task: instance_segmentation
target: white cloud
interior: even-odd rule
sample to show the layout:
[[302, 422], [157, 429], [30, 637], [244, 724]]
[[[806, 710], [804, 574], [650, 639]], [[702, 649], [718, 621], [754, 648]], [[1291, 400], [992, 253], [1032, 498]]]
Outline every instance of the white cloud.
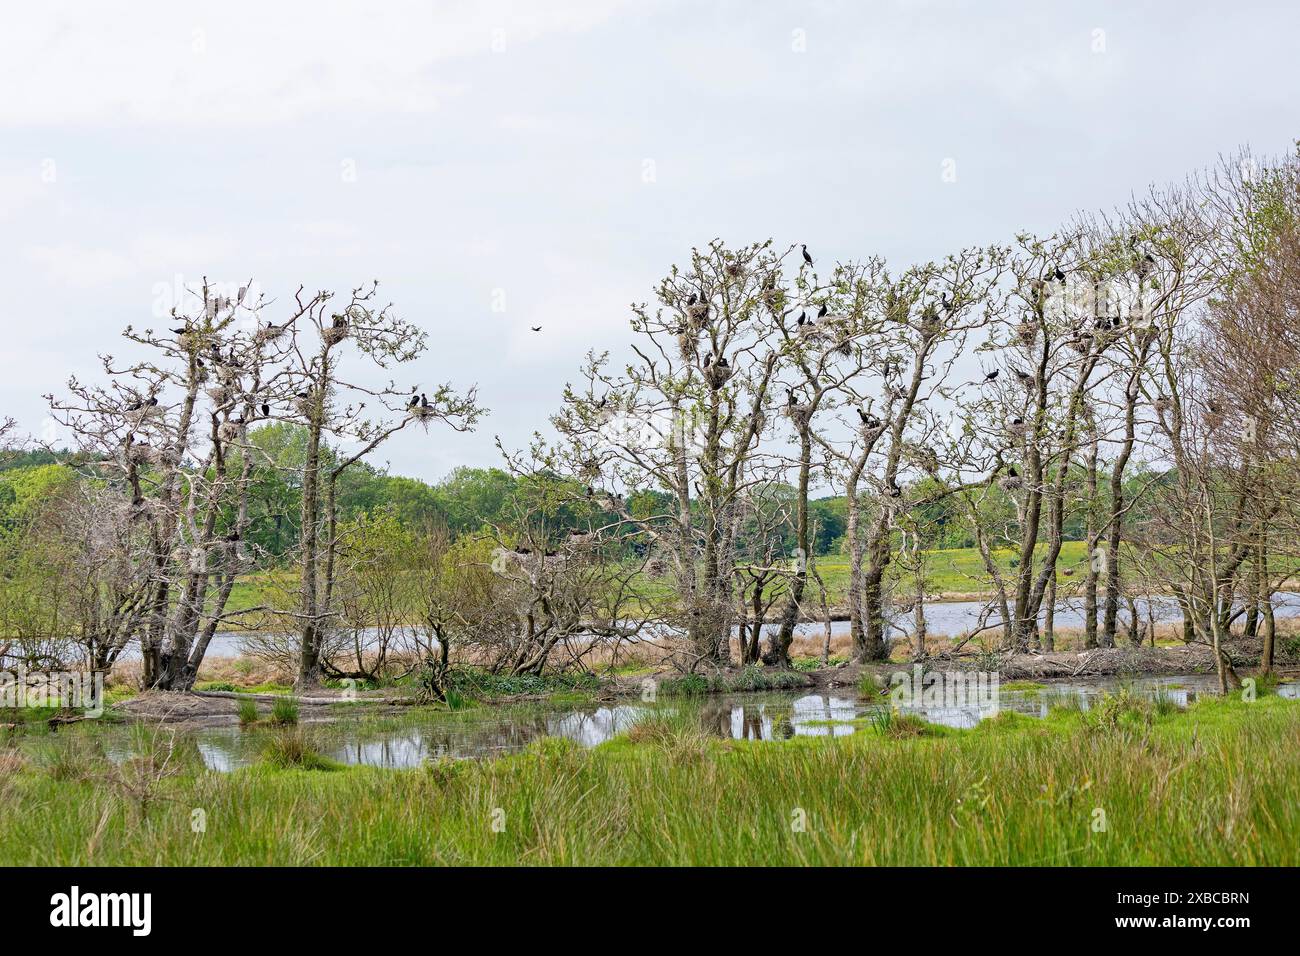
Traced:
[[[494, 413], [477, 435], [404, 434], [384, 450], [399, 473], [435, 477], [457, 462], [494, 463], [493, 434], [516, 446], [545, 421], [588, 348], [626, 355], [628, 302], [650, 299], [655, 281], [707, 240], [809, 242], [820, 259], [886, 256], [895, 264], [1058, 224], [1080, 207], [1119, 202], [1148, 182], [1173, 179], [1246, 141], [1265, 154], [1287, 148], [1296, 133], [1289, 66], [1300, 10], [1273, 11], [1263, 32], [1245, 0], [1234, 18], [1189, 0], [1174, 18], [1133, 4], [1100, 0], [1085, 10], [960, 2], [764, 4], [663, 2], [403, 0], [380, 4], [234, 1], [182, 4], [142, 1], [130, 4], [11, 4], [0, 32], [0, 281], [13, 299], [0, 319], [0, 410], [35, 432], [46, 412], [37, 391], [57, 388], [70, 369], [95, 375], [94, 352], [121, 351], [120, 328], [151, 322], [157, 286], [253, 278], [282, 309], [297, 287], [344, 289], [379, 277], [384, 299], [429, 330], [430, 354], [396, 374], [404, 382], [475, 384]], [[1107, 28], [1108, 53], [1094, 56], [1088, 46], [1095, 25]], [[943, 185], [939, 163], [955, 156], [959, 183]], [[793, 28], [807, 29], [807, 53], [790, 50]], [[57, 158], [57, 183], [41, 182], [43, 161]], [[644, 159], [655, 159], [657, 182], [641, 182]], [[506, 313], [492, 311], [493, 289], [507, 295]], [[340, 177], [344, 160], [356, 160], [355, 182]]]
[[54, 245], [35, 245], [28, 250], [28, 260], [38, 267], [44, 280], [54, 283], [78, 286], [96, 286], [132, 276], [138, 273], [138, 265], [131, 257], [106, 249], [84, 247], [74, 242], [67, 242]]
[[[436, 111], [445, 98], [465, 93], [465, 85], [439, 76], [437, 66], [460, 58], [509, 54], [549, 34], [583, 32], [604, 21], [624, 4], [618, 2], [431, 4], [425, 0], [369, 4], [335, 3], [292, 4], [227, 0], [197, 4], [154, 2], [125, 5], [35, 4], [7, 8], [0, 44], [0, 124], [170, 124], [200, 127], [262, 125], [322, 114], [421, 113]], [[504, 44], [504, 53], [492, 54], [493, 41]]]

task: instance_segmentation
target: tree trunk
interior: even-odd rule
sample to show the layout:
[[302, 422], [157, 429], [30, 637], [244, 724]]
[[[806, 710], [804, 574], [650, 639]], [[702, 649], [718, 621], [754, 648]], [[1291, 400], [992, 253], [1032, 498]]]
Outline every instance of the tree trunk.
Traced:
[[1125, 392], [1125, 435], [1110, 473], [1110, 503], [1107, 533], [1106, 594], [1101, 642], [1103, 646], [1115, 647], [1120, 594], [1120, 547], [1123, 531], [1125, 503], [1123, 479], [1134, 446], [1136, 434], [1136, 406], [1138, 395], [1138, 374], [1135, 369], [1130, 378]]
[[1268, 538], [1265, 532], [1256, 556], [1258, 574], [1262, 623], [1259, 633], [1262, 639], [1261, 668], [1263, 673], [1270, 674], [1274, 669], [1276, 625], [1274, 610], [1272, 603], [1272, 591], [1268, 560]]
[[1085, 584], [1085, 628], [1084, 647], [1090, 649], [1098, 646], [1097, 620], [1098, 606], [1098, 574], [1093, 557], [1100, 538], [1097, 525], [1098, 457], [1098, 439], [1094, 428], [1090, 441], [1086, 472], [1087, 502], [1086, 538], [1087, 576]]
[[304, 467], [301, 512], [301, 575], [299, 608], [301, 628], [301, 643], [296, 687], [301, 690], [317, 686], [320, 681], [320, 660], [323, 638], [320, 615], [318, 581], [319, 521], [319, 487], [324, 387], [311, 396], [312, 408]]
[[767, 662], [773, 666], [788, 668], [792, 666], [789, 654], [807, 580], [810, 551], [808, 505], [811, 459], [811, 442], [810, 427], [806, 421], [800, 429], [800, 454], [796, 520], [796, 543], [798, 550], [798, 562], [788, 598], [782, 614], [779, 631], [772, 639]]

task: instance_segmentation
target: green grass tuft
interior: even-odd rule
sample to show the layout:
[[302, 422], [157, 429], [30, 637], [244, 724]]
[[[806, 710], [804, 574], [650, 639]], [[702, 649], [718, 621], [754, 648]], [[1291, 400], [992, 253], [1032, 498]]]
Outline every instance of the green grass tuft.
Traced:
[[297, 725], [299, 718], [299, 706], [296, 699], [289, 697], [284, 697], [273, 701], [270, 719], [271, 723], [280, 726]]
[[252, 699], [248, 698], [243, 698], [239, 700], [237, 710], [239, 722], [241, 726], [249, 726], [258, 722], [259, 718], [259, 713], [256, 702]]

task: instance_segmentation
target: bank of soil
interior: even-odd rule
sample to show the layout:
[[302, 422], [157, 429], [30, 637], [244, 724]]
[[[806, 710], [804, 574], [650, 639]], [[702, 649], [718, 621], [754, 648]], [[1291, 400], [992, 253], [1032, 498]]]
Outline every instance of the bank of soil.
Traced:
[[114, 713], [129, 719], [181, 724], [197, 727], [226, 725], [236, 720], [240, 699], [254, 699], [263, 715], [267, 714], [277, 698], [293, 697], [299, 708], [299, 721], [305, 723], [330, 721], [339, 717], [339, 706], [352, 702], [366, 702], [368, 713], [396, 711], [413, 701], [380, 691], [365, 691], [348, 697], [343, 690], [321, 688], [304, 697], [260, 693], [200, 692], [173, 692], [151, 691], [143, 692], [114, 705]]
[[[1173, 646], [1096, 648], [1085, 650], [1012, 654], [986, 658], [979, 656], [938, 657], [924, 662], [925, 669], [948, 671], [996, 670], [1001, 681], [1024, 680], [1044, 681], [1123, 676], [1150, 677], [1215, 673], [1214, 655], [1209, 647], [1197, 645]], [[907, 662], [886, 662], [869, 665], [843, 665], [810, 672], [819, 687], [856, 686], [865, 671], [887, 678], [889, 674], [913, 666]], [[1238, 675], [1246, 676], [1259, 665], [1262, 648], [1260, 641], [1236, 640], [1224, 645]], [[1300, 661], [1289, 658], [1279, 650], [1274, 661], [1279, 668], [1294, 668]]]

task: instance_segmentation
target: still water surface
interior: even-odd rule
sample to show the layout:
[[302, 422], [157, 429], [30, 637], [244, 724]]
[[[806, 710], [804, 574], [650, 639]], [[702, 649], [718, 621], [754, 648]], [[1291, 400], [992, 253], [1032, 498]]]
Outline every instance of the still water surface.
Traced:
[[[651, 706], [633, 702], [607, 705], [529, 705], [525, 707], [485, 707], [453, 714], [438, 711], [421, 718], [402, 717], [392, 729], [345, 722], [308, 726], [317, 750], [344, 764], [399, 768], [419, 766], [426, 760], [439, 757], [480, 758], [518, 752], [542, 737], [563, 737], [584, 746], [595, 746], [626, 730]], [[887, 698], [863, 697], [849, 688], [830, 691], [741, 694], [657, 705], [664, 707], [688, 707], [698, 714], [702, 729], [723, 738], [769, 740], [801, 736], [847, 736], [869, 726], [871, 714], [887, 710]], [[1121, 681], [1106, 680], [1052, 685], [1040, 690], [1000, 690], [997, 708], [1043, 718], [1051, 707], [1070, 700], [1087, 709], [1101, 694], [1117, 690]], [[197, 732], [197, 746], [207, 766], [223, 772], [257, 761], [266, 732], [219, 726]], [[1181, 707], [1217, 689], [1213, 676], [1192, 675], [1122, 682], [1132, 693], [1148, 697], [1164, 695]], [[938, 724], [968, 728], [991, 714], [977, 707], [902, 706], [901, 710]], [[1300, 683], [1279, 685], [1278, 693], [1289, 698], [1300, 697]]]

